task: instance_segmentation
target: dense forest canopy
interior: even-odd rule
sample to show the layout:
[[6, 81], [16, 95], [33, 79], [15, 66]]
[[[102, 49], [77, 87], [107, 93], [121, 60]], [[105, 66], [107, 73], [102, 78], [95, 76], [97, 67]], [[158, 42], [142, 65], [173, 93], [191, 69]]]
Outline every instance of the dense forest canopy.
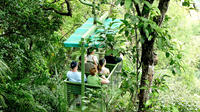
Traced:
[[[153, 111], [192, 112], [196, 112], [200, 111], [200, 54], [200, 49], [199, 45], [200, 39], [200, 11], [200, 2], [197, 0], [105, 0], [17, 0], [1, 0], [0, 3], [0, 112], [11, 112], [15, 111], [24, 112], [30, 111], [59, 112], [74, 111], [78, 108], [70, 108], [66, 96], [66, 90], [64, 81], [66, 78], [66, 74], [70, 69], [70, 64], [72, 60], [78, 61], [82, 49], [76, 48], [65, 48], [62, 43], [90, 17], [101, 17], [105, 12], [109, 12], [109, 18], [116, 18], [121, 19], [122, 23], [115, 34], [109, 34], [109, 28], [100, 34], [100, 38], [104, 39], [105, 49], [105, 53], [111, 53], [117, 56], [123, 55], [123, 66], [120, 75], [121, 82], [113, 92], [106, 88], [102, 93], [106, 95], [103, 99], [104, 103], [104, 110], [110, 112], [130, 112], [134, 111], [143, 112]], [[99, 111], [98, 98], [95, 97], [86, 99], [85, 111]], [[102, 24], [97, 21], [97, 26]]]

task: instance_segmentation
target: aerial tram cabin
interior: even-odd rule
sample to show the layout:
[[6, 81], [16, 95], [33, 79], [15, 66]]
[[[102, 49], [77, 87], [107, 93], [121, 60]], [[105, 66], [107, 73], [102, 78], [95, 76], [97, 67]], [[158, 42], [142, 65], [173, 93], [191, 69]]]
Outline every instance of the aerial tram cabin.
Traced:
[[[98, 29], [99, 25], [98, 24], [94, 24], [94, 18], [89, 18], [82, 26], [75, 30], [75, 32], [64, 42], [64, 46], [67, 47], [81, 47], [81, 83], [77, 83], [73, 82], [65, 81], [66, 84], [67, 96], [68, 103], [71, 104], [73, 100], [72, 98], [71, 100], [71, 94], [77, 95], [81, 95], [81, 111], [83, 111], [82, 108], [84, 104], [83, 99], [85, 95], [85, 90], [86, 92], [87, 88], [96, 89], [101, 89], [101, 86], [98, 86], [90, 85], [84, 82], [85, 66], [85, 62], [84, 58], [85, 54], [87, 48], [92, 47], [103, 49], [104, 46], [103, 45], [99, 40], [98, 42], [99, 36], [99, 32], [104, 32], [104, 29]], [[108, 12], [106, 13], [97, 20], [102, 23], [102, 25], [106, 28], [110, 27], [110, 33], [118, 31], [115, 29], [119, 28], [122, 22], [118, 19], [107, 18], [109, 14], [108, 15]], [[119, 74], [119, 67], [122, 62], [115, 64], [111, 64], [107, 63], [106, 67], [110, 69], [111, 72], [110, 73], [107, 78], [110, 80], [110, 86], [112, 90], [114, 83], [117, 85], [116, 82], [117, 77], [115, 76], [118, 72]], [[103, 108], [101, 103], [101, 111], [103, 111]], [[91, 42], [89, 43], [87, 42], [88, 38]]]

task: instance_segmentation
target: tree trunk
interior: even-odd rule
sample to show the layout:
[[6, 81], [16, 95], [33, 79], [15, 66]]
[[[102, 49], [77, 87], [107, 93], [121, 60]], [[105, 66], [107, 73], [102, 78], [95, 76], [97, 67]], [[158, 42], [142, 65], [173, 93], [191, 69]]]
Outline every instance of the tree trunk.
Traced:
[[[140, 85], [140, 91], [138, 96], [139, 100], [139, 105], [138, 112], [145, 112], [145, 104], [148, 99], [149, 92], [150, 92], [153, 79], [154, 69], [154, 56], [153, 52], [155, 39], [156, 39], [156, 34], [154, 33], [150, 35], [153, 37], [151, 40], [148, 40], [144, 32], [143, 28], [140, 29], [141, 37], [144, 39], [144, 43], [142, 43], [142, 54], [141, 58], [142, 64], [142, 73]], [[158, 17], [155, 21], [160, 27], [162, 23], [168, 8], [169, 2], [171, 0], [160, 0], [159, 3], [158, 7], [161, 13], [160, 17]], [[144, 15], [142, 15], [142, 16], [147, 18], [149, 16], [144, 16], [147, 15], [149, 14], [147, 13]]]
[[139, 112], [143, 112], [143, 110], [145, 106], [146, 105], [144, 105], [147, 100], [148, 100], [148, 96], [151, 84], [152, 84], [152, 82], [154, 70], [153, 54], [153, 50], [154, 42], [155, 38], [151, 38], [153, 39], [149, 41], [147, 40], [146, 39], [142, 45], [142, 55], [141, 59], [142, 61], [142, 74], [141, 78], [140, 87], [141, 88], [143, 89], [140, 89], [139, 98]]

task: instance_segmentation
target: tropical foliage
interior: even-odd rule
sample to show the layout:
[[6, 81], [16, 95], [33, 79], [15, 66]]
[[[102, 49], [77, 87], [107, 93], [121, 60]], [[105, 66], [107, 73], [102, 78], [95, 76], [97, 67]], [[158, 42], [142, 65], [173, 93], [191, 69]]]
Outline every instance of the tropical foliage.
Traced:
[[[34, 111], [43, 112], [59, 112], [74, 111], [67, 104], [66, 92], [63, 81], [66, 77], [65, 75], [69, 69], [69, 63], [73, 60], [78, 60], [80, 53], [80, 48], [64, 48], [63, 43], [74, 31], [90, 17], [94, 17], [94, 9], [97, 17], [102, 15], [106, 11], [110, 11], [110, 17], [122, 19], [122, 24], [115, 34], [109, 34], [109, 28], [100, 34], [101, 38], [105, 39], [105, 49], [108, 54], [112, 53], [118, 57], [120, 53], [124, 55], [123, 64], [123, 68], [121, 74], [121, 85], [113, 91], [104, 88], [103, 94], [105, 94], [104, 101], [104, 107], [106, 111], [111, 112], [153, 111], [174, 112], [196, 112], [200, 111], [200, 89], [199, 85], [200, 81], [200, 49], [199, 45], [200, 39], [199, 12], [195, 8], [190, 0], [185, 0], [181, 6], [181, 1], [170, 0], [141, 0], [102, 0], [96, 1], [95, 9], [90, 6], [82, 4], [79, 0], [67, 1], [69, 0], [0, 0], [0, 7], [0, 111], [11, 112], [15, 111], [20, 112]], [[95, 94], [101, 94], [96, 91], [87, 94], [85, 111], [99, 111], [99, 99], [92, 96]], [[158, 6], [161, 2], [166, 3], [166, 1], [170, 1], [168, 9]], [[144, 80], [145, 72], [152, 73], [151, 80]], [[153, 44], [148, 44], [154, 39]]]

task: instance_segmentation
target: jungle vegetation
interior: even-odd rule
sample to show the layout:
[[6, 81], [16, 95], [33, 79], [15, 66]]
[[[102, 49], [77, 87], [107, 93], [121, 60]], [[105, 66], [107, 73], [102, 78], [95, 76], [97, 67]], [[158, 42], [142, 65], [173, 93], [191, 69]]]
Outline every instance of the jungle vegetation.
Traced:
[[[67, 104], [67, 100], [65, 96], [63, 80], [66, 80], [66, 72], [70, 70], [69, 64], [73, 60], [77, 60], [80, 55], [80, 48], [65, 48], [62, 43], [79, 27], [89, 18], [94, 16], [94, 10], [97, 18], [107, 11], [109, 12], [109, 17], [114, 19], [117, 18], [122, 19], [123, 24], [120, 27], [116, 35], [106, 35], [105, 48], [106, 52], [111, 52], [117, 56], [124, 53], [123, 66], [121, 74], [122, 81], [120, 87], [115, 90], [112, 94], [112, 100], [105, 102], [107, 112], [151, 112], [155, 111], [160, 112], [200, 112], [200, 48], [199, 44], [200, 40], [200, 14], [198, 8], [198, 2], [191, 0], [93, 0], [86, 1], [96, 5], [89, 6], [79, 2], [82, 0], [1, 0], [0, 3], [0, 112], [60, 112], [75, 111], [70, 109]], [[85, 111], [99, 111], [98, 105], [94, 106], [89, 105], [92, 101], [86, 101]]]

